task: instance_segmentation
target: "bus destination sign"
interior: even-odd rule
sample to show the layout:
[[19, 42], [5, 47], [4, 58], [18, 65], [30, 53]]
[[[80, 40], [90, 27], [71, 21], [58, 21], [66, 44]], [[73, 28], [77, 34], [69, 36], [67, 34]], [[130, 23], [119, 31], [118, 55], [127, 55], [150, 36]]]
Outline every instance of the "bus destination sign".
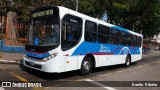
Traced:
[[41, 11], [33, 13], [32, 17], [38, 17], [50, 15], [53, 15], [54, 13], [53, 9], [47, 9], [49, 10]]

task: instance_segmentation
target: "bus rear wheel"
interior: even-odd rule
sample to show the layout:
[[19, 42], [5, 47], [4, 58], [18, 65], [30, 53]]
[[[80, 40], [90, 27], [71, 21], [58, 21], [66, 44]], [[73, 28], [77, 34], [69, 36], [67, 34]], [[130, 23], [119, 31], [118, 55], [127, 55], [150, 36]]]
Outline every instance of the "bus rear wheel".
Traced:
[[131, 57], [128, 55], [127, 55], [125, 63], [125, 66], [128, 67], [131, 63]]
[[91, 58], [87, 57], [85, 57], [82, 62], [80, 72], [81, 75], [87, 75], [91, 72], [92, 68], [92, 62]]

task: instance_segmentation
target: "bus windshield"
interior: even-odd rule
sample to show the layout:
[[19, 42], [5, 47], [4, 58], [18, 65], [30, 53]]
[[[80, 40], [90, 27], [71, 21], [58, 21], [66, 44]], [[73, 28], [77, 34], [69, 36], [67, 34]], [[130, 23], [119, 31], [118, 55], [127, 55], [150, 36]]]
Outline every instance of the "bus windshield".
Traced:
[[33, 20], [31, 24], [28, 38], [28, 43], [27, 43], [28, 45], [41, 46], [55, 46], [59, 44], [59, 19], [48, 19], [44, 18], [46, 19]]

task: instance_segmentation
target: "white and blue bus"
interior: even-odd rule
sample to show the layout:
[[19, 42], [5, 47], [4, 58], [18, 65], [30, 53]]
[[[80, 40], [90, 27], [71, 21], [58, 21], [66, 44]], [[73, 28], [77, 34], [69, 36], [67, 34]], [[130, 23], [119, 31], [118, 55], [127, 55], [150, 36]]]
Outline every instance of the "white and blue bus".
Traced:
[[46, 6], [35, 9], [31, 13], [31, 19], [30, 28], [28, 36], [28, 40], [25, 46], [24, 66], [45, 72], [52, 73], [58, 73], [70, 71], [75, 70], [80, 70], [81, 74], [84, 75], [89, 74], [93, 68], [121, 64], [128, 66], [133, 62], [141, 60], [142, 56], [142, 43], [143, 37], [142, 35], [120, 27], [110, 24], [88, 16], [69, 9], [64, 7], [58, 6]]

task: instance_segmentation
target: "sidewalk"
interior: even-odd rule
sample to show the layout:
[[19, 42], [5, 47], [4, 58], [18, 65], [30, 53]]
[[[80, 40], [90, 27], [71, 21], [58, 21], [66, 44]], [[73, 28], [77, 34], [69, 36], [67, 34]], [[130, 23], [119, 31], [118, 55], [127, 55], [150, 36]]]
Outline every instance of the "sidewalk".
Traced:
[[160, 56], [160, 51], [151, 50], [146, 53], [142, 55], [142, 59], [147, 59], [145, 58], [153, 57]]
[[21, 53], [12, 53], [0, 52], [0, 64], [4, 63], [2, 64], [6, 63], [10, 64], [15, 63], [16, 64], [20, 64], [23, 59], [23, 55], [25, 54]]

